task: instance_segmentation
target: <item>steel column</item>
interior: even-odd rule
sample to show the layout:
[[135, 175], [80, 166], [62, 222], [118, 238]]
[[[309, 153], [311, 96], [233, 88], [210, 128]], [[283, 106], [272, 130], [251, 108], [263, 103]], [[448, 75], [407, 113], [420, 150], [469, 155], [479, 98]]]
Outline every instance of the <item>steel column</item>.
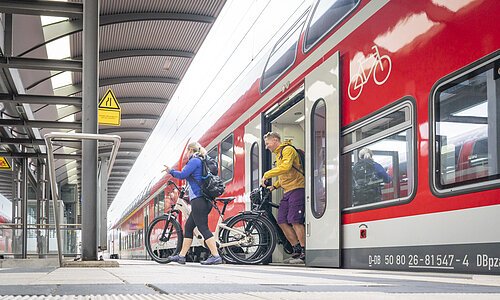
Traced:
[[22, 189], [21, 193], [22, 197], [22, 218], [23, 222], [22, 229], [22, 258], [25, 259], [27, 258], [27, 232], [28, 208], [27, 210], [28, 202], [28, 158], [24, 158], [22, 161], [21, 175], [22, 177]]
[[101, 251], [107, 250], [107, 213], [108, 191], [108, 184], [109, 162], [109, 158], [101, 158], [101, 165], [99, 174], [100, 184], [99, 210], [98, 212], [99, 220], [98, 236], [99, 240], [98, 247]]
[[[89, 134], [97, 134], [98, 127], [97, 122], [97, 111], [98, 89], [99, 74], [98, 69], [99, 55], [99, 0], [84, 0], [83, 17], [83, 75], [82, 132]], [[97, 260], [97, 194], [97, 140], [84, 140], [82, 152], [82, 260]]]

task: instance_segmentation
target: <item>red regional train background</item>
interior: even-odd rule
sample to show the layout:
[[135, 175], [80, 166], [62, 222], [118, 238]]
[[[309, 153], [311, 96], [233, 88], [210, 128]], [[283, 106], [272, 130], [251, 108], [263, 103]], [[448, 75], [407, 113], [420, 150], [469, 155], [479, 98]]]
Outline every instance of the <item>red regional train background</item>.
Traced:
[[[494, 21], [500, 11], [500, 5], [494, 0], [446, 1], [442, 0], [398, 1], [357, 0], [331, 1], [315, 1], [306, 13], [289, 28], [269, 53], [246, 76], [231, 95], [234, 103], [199, 141], [219, 163], [221, 176], [226, 182], [225, 196], [238, 198], [228, 208], [227, 217], [249, 208], [249, 192], [258, 187], [262, 173], [271, 168], [274, 158], [265, 148], [262, 137], [267, 131], [275, 131], [306, 152], [306, 266], [394, 270], [500, 274], [500, 233], [495, 229], [500, 227], [500, 50], [500, 24]], [[110, 231], [110, 253], [119, 258], [147, 259], [144, 240], [147, 223], [168, 209], [177, 196], [166, 184], [170, 176], [163, 176], [141, 192]], [[389, 183], [379, 183], [380, 198], [364, 198], [356, 196], [353, 170], [364, 147], [373, 151], [373, 159], [382, 165], [391, 178]], [[275, 262], [283, 261], [287, 256], [279, 247], [273, 256]], [[218, 216], [212, 212], [209, 225], [214, 229]], [[273, 201], [278, 204], [282, 191], [273, 194]], [[179, 168], [186, 162], [178, 161]]]

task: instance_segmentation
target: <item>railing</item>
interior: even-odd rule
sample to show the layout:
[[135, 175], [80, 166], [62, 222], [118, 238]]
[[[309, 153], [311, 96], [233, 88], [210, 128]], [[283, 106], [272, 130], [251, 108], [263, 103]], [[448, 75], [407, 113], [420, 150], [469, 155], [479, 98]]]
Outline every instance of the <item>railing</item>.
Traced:
[[[54, 203], [54, 221], [55, 219], [57, 245], [59, 262], [60, 266], [63, 266], [61, 244], [60, 240], [61, 236], [60, 230], [59, 209], [55, 167], [54, 161], [53, 142], [54, 139], [74, 140], [84, 141], [82, 140], [92, 140], [113, 142], [113, 147], [111, 151], [107, 177], [109, 178], [118, 150], [121, 141], [121, 137], [117, 135], [91, 134], [79, 133], [67, 133], [53, 132], [44, 135], [45, 140], [47, 147], [47, 151], [48, 163], [52, 196]], [[65, 141], [57, 141], [61, 143]]]

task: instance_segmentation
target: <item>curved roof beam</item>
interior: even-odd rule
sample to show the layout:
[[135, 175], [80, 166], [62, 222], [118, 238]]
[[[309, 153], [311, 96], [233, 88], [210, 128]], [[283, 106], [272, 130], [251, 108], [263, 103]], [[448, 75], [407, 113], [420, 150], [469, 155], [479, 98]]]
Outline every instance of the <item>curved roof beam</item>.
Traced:
[[16, 0], [2, 0], [0, 3], [0, 8], [3, 13], [18, 14], [32, 15], [55, 16], [64, 17], [81, 18], [83, 14], [83, 3], [74, 3], [58, 1], [26, 0], [22, 1]]
[[123, 97], [125, 98], [120, 98], [119, 101], [120, 104], [125, 103], [156, 103], [165, 104], [169, 102], [169, 99], [165, 98], [161, 98], [133, 97]]
[[[103, 79], [99, 80], [99, 87], [120, 84], [128, 83], [141, 82], [166, 83], [173, 84], [179, 84], [180, 80], [176, 78], [162, 77], [140, 76], [129, 76], [125, 77], [119, 77]], [[54, 94], [57, 96], [70, 96], [82, 92], [82, 84], [75, 84], [71, 85], [68, 85], [54, 90]]]
[[[164, 56], [173, 57], [190, 58], [194, 58], [194, 52], [165, 49], [133, 49], [131, 50], [120, 50], [114, 51], [112, 50], [99, 53], [99, 61], [103, 61], [121, 58], [133, 57], [144, 56]], [[83, 57], [75, 57], [74, 60], [81, 60]]]
[[[119, 148], [119, 152], [117, 153], [132, 152], [138, 152], [142, 151], [142, 149], [136, 148]], [[105, 149], [99, 150], [99, 154], [107, 153], [111, 152], [112, 149], [108, 148], [110, 149]]]
[[99, 133], [106, 134], [110, 133], [123, 132], [140, 132], [149, 133], [153, 131], [153, 129], [152, 128], [136, 127], [117, 127], [115, 128], [109, 128], [99, 129]]
[[[215, 17], [210, 16], [181, 13], [161, 13], [155, 12], [153, 13], [131, 13], [107, 15], [101, 15], [99, 20], [100, 26], [105, 26], [119, 23], [147, 21], [181, 21], [205, 23], [211, 24], [215, 21]], [[83, 31], [83, 21], [80, 19], [73, 19], [48, 25], [43, 27], [44, 34], [46, 38], [45, 42], [36, 45], [18, 55], [19, 56], [23, 56], [59, 38], [79, 32]]]
[[121, 118], [122, 120], [126, 119], [128, 120], [139, 119], [152, 120], [156, 120], [160, 118], [161, 116], [162, 115], [146, 114], [122, 114]]
[[[194, 52], [176, 50], [166, 49], [134, 49], [132, 50], [112, 50], [104, 52], [99, 52], [99, 61], [103, 61], [121, 58], [132, 57], [152, 56], [173, 57], [190, 58], [194, 58]], [[53, 72], [53, 74], [47, 77], [41, 79], [37, 81], [26, 87], [26, 90], [29, 90], [59, 74], [64, 72]], [[83, 57], [75, 57], [74, 60], [81, 60]], [[167, 101], [168, 100], [160, 101], [158, 100], [158, 103]], [[157, 103], [156, 101], [148, 101], [151, 102]], [[161, 98], [153, 98], [155, 99], [163, 99]]]

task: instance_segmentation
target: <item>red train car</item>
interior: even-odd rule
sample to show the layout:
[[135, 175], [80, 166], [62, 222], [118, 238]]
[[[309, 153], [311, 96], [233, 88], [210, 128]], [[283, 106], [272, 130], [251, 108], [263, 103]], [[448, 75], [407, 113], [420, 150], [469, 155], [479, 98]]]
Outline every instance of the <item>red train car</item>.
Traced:
[[11, 223], [11, 221], [9, 217], [5, 215], [0, 212], [0, 257], [7, 253], [12, 253], [12, 230], [8, 228], [2, 228], [1, 226], [2, 224]]
[[[288, 30], [265, 58], [251, 70], [227, 101], [233, 104], [200, 141], [220, 163], [222, 175], [227, 183], [227, 195], [240, 197], [230, 213], [249, 207], [245, 195], [258, 186], [262, 173], [272, 167], [273, 157], [264, 147], [262, 136], [267, 131], [276, 131], [306, 152], [306, 266], [500, 274], [500, 233], [495, 229], [500, 227], [500, 55], [500, 24], [493, 22], [500, 11], [500, 4], [494, 0], [471, 0], [455, 1], [433, 0], [409, 1], [371, 0], [320, 0], [314, 2], [307, 13]], [[117, 227], [132, 256], [136, 248], [145, 257], [141, 238], [144, 227], [157, 213], [156, 205], [170, 201], [169, 191], [165, 189], [165, 177], [138, 199], [132, 211], [127, 212]], [[391, 177], [391, 181], [380, 185], [381, 198], [354, 200], [353, 168], [363, 147], [372, 150], [374, 159], [384, 167]], [[137, 234], [139, 243], [123, 237]], [[274, 202], [282, 196], [277, 191]], [[280, 260], [279, 253], [273, 259]]]

